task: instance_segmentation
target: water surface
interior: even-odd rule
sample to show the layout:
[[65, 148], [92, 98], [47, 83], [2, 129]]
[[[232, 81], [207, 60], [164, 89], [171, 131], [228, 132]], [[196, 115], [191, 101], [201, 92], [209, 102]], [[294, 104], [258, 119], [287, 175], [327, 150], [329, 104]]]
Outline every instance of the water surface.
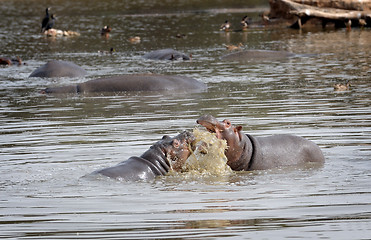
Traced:
[[[370, 113], [371, 33], [370, 29], [334, 30], [311, 29], [300, 32], [281, 27], [254, 26], [246, 32], [219, 33], [219, 25], [228, 19], [237, 27], [242, 16], [250, 15], [255, 23], [259, 20], [260, 4], [255, 2], [221, 1], [137, 1], [59, 1], [47, 2], [58, 17], [56, 27], [80, 32], [82, 36], [74, 38], [47, 38], [39, 34], [41, 20], [46, 6], [44, 1], [6, 1], [0, 7], [2, 32], [0, 46], [2, 56], [20, 56], [28, 65], [0, 67], [0, 146], [0, 237], [24, 239], [103, 239], [157, 239], [161, 238], [230, 239], [314, 238], [319, 239], [368, 239], [371, 233], [370, 153], [371, 121]], [[203, 114], [212, 114], [220, 119], [229, 118], [233, 123], [242, 125], [245, 132], [258, 136], [287, 133], [303, 136], [317, 143], [327, 159], [323, 166], [307, 166], [248, 172], [238, 172], [225, 176], [190, 177], [182, 174], [159, 178], [152, 182], [134, 183], [82, 177], [95, 170], [116, 164], [132, 156], [141, 154], [165, 134], [173, 135], [196, 126], [196, 119]], [[165, 93], [154, 92], [124, 93], [111, 96], [77, 96], [60, 97], [41, 95], [38, 90], [46, 87], [81, 82], [104, 76], [148, 72], [183, 75], [197, 79], [208, 85], [208, 90], [201, 93]], [[220, 56], [229, 53], [222, 44], [237, 44], [241, 42], [248, 49], [284, 50], [298, 54], [293, 58], [243, 62], [220, 62]], [[51, 59], [72, 61], [86, 69], [89, 73], [86, 77], [53, 79], [27, 78], [33, 70]], [[141, 56], [148, 51], [170, 47], [194, 56], [191, 62], [173, 62], [144, 60]], [[351, 81], [352, 89], [342, 92], [333, 91], [333, 83]], [[100, 37], [99, 31], [105, 24], [114, 28], [108, 39]], [[100, 55], [97, 50], [108, 50], [112, 47], [117, 51], [112, 55]], [[142, 40], [139, 44], [128, 43], [128, 37], [140, 36]], [[186, 34], [186, 39], [175, 38], [177, 33]]]

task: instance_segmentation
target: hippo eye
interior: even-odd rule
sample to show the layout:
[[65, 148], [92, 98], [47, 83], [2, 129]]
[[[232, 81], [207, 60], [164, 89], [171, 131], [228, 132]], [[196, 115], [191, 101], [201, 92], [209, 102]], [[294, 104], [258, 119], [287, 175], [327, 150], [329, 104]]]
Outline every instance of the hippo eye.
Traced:
[[230, 120], [226, 119], [223, 121], [228, 128], [229, 126], [230, 128], [231, 124]]
[[176, 139], [174, 139], [172, 143], [172, 144], [174, 148], [178, 148], [180, 146], [180, 142]]

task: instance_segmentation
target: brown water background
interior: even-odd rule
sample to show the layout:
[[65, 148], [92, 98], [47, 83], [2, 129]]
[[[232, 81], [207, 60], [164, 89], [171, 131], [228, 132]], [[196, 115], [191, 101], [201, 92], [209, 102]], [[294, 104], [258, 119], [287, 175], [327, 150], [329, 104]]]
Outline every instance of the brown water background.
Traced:
[[[308, 29], [300, 32], [282, 27], [255, 26], [244, 32], [219, 33], [219, 25], [228, 19], [237, 27], [243, 15], [250, 15], [254, 23], [260, 20], [259, 13], [269, 4], [259, 1], [146, 1], [142, 0], [124, 1], [40, 1], [2, 0], [0, 6], [0, 52], [2, 56], [20, 56], [28, 65], [0, 67], [0, 238], [29, 239], [243, 239], [369, 239], [371, 235], [371, 193], [370, 189], [371, 117], [370, 99], [371, 79], [371, 29], [334, 30]], [[300, 135], [316, 142], [323, 150], [326, 160], [324, 167], [306, 167], [237, 173], [229, 176], [188, 177], [181, 175], [164, 177], [148, 183], [128, 183], [82, 177], [95, 170], [113, 165], [134, 155], [140, 155], [164, 134], [173, 135], [196, 126], [195, 119], [204, 114], [212, 114], [220, 119], [228, 118], [236, 124], [242, 125], [245, 132], [258, 136], [285, 133]], [[112, 96], [74, 96], [63, 98], [42, 95], [38, 91], [44, 87], [81, 82], [99, 77], [131, 73], [144, 73], [148, 72], [185, 75], [208, 84], [208, 92], [186, 94], [170, 93], [125, 93]], [[296, 53], [296, 57], [281, 60], [251, 61], [243, 63], [221, 62], [219, 57], [227, 53], [223, 45], [241, 43], [248, 49], [284, 50]], [[27, 78], [34, 69], [52, 59], [73, 61], [90, 72], [87, 77], [53, 79]], [[73, 38], [47, 38], [40, 34], [40, 22], [48, 5], [57, 16], [56, 28], [78, 31], [82, 36]], [[141, 56], [148, 51], [162, 48], [173, 48], [194, 56], [191, 62], [145, 61]], [[333, 83], [351, 81], [351, 89], [344, 92], [333, 91]], [[98, 32], [105, 24], [113, 27], [110, 39], [102, 38]], [[109, 50], [112, 46], [117, 51], [112, 55], [100, 55], [97, 50]], [[128, 43], [128, 37], [140, 36], [142, 40], [139, 44]], [[188, 35], [185, 39], [175, 38], [178, 33]]]

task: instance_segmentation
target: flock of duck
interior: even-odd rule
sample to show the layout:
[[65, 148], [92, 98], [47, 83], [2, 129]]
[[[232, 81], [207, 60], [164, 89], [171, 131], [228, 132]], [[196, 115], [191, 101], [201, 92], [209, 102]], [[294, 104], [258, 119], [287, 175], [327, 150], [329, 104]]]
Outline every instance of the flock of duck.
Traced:
[[[56, 19], [56, 15], [50, 13], [51, 8], [49, 7], [45, 9], [45, 15], [42, 20], [40, 32], [48, 36], [77, 36], [81, 34], [71, 31], [65, 31], [54, 29]], [[291, 56], [292, 54], [287, 52], [277, 51], [249, 50], [240, 51], [236, 54], [228, 54], [222, 57], [222, 58], [233, 60], [239, 60], [242, 58], [264, 57], [268, 59], [270, 57], [277, 58]], [[172, 49], [160, 49], [146, 54], [142, 57], [149, 59], [160, 60], [178, 60], [176, 59], [191, 60], [192, 55], [188, 56]], [[232, 25], [227, 19], [220, 27], [220, 31], [230, 32], [231, 31], [246, 31], [249, 27], [249, 22], [251, 19], [247, 16], [243, 16], [240, 22], [241, 29], [236, 30], [232, 30]], [[0, 57], [0, 65], [19, 65], [26, 64], [18, 57], [14, 58]], [[334, 84], [334, 91], [342, 91], [349, 90], [351, 85], [349, 81], [345, 83], [338, 83]], [[101, 36], [108, 38], [112, 28], [107, 25], [102, 28], [100, 32]], [[239, 43], [238, 45], [224, 45], [228, 51], [242, 50], [243, 44]], [[139, 43], [141, 40], [139, 36], [135, 36], [128, 39], [130, 43]], [[271, 21], [266, 14], [261, 14], [264, 23]], [[108, 51], [97, 51], [106, 54], [111, 54], [115, 51], [113, 47]], [[178, 34], [176, 38], [185, 38], [185, 34]], [[41, 71], [38, 69], [44, 69], [47, 64], [35, 70], [34, 72]], [[39, 74], [42, 78], [48, 74], [52, 77], [54, 76], [44, 72], [44, 76]], [[29, 77], [36, 77], [33, 72]], [[57, 77], [62, 77], [58, 75]]]
[[[227, 31], [225, 32], [232, 31], [247, 31], [249, 27], [251, 19], [247, 15], [243, 17], [242, 18], [240, 22], [241, 29], [237, 30], [233, 30], [232, 28], [232, 24], [228, 21], [230, 20], [225, 20], [225, 22], [220, 26], [220, 30], [223, 31]], [[270, 18], [268, 17], [266, 13], [262, 13], [261, 15], [262, 19], [262, 22], [265, 24], [269, 22], [270, 22]]]

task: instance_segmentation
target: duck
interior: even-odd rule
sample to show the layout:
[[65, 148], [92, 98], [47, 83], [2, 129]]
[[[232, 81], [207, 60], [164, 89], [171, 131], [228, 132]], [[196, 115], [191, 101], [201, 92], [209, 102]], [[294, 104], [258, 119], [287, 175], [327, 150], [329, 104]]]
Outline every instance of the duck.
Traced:
[[349, 19], [343, 23], [345, 24], [347, 30], [350, 31], [351, 29], [352, 22], [351, 19]]
[[101, 30], [101, 35], [104, 36], [108, 36], [108, 35], [111, 31], [112, 30], [110, 26], [106, 25], [108, 26], [104, 26]]
[[366, 19], [359, 19], [358, 22], [359, 20], [359, 24], [361, 28], [362, 29], [363, 29], [365, 25], [366, 27], [367, 23], [365, 20]]
[[242, 30], [245, 31], [246, 31], [249, 26], [248, 21], [248, 19], [249, 21], [248, 16], [244, 16], [241, 21]]
[[187, 38], [187, 36], [188, 35], [179, 33], [175, 35], [175, 37], [180, 39]]
[[334, 90], [337, 91], [344, 91], [349, 90], [351, 85], [349, 81], [348, 80], [345, 84], [341, 83], [338, 83], [334, 84]]
[[140, 43], [141, 39], [139, 36], [134, 36], [136, 37], [131, 37], [128, 39], [130, 43], [137, 44], [135, 43]]
[[42, 21], [41, 31], [40, 31], [41, 33], [45, 32], [46, 28], [47, 24], [48, 26], [49, 18], [50, 18], [49, 13], [50, 7], [47, 7], [45, 11], [46, 13]]
[[265, 24], [269, 22], [270, 22], [270, 17], [269, 19], [268, 13], [264, 12], [261, 14], [261, 15], [263, 23]]
[[220, 30], [223, 31], [229, 31], [231, 27], [231, 25], [227, 19], [220, 27]]
[[244, 44], [240, 43], [237, 45], [228, 45], [224, 44], [224, 46], [225, 46], [227, 50], [232, 51], [236, 50], [240, 50], [243, 45]]

